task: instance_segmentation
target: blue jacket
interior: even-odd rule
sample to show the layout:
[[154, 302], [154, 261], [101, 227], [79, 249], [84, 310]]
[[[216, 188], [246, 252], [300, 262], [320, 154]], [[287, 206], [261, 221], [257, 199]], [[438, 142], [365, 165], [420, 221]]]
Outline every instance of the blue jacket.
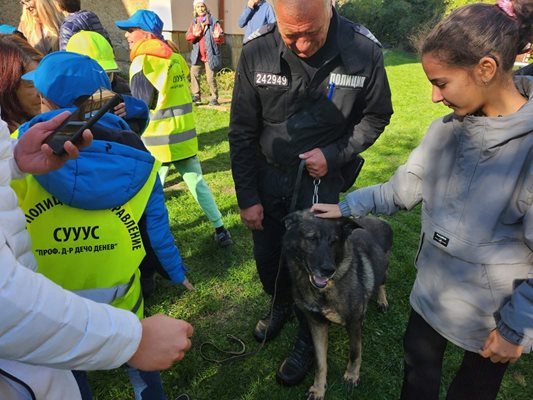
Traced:
[[[124, 204], [141, 189], [150, 175], [155, 160], [145, 148], [138, 136], [130, 131], [126, 123], [119, 117], [108, 113], [91, 129], [95, 139], [90, 147], [81, 149], [79, 158], [67, 161], [64, 167], [59, 170], [35, 177], [42, 186], [62, 202], [72, 207], [90, 210], [111, 208]], [[176, 246], [169, 226], [168, 213], [165, 205], [163, 189], [157, 178], [144, 212], [145, 224], [141, 223], [141, 229], [144, 245], [147, 251], [147, 256], [143, 262], [156, 262], [155, 268], [165, 277], [175, 283], [183, 282], [187, 270], [183, 263], [179, 250]], [[60, 109], [41, 114], [19, 127], [19, 137], [32, 125], [38, 122], [48, 120], [65, 109]], [[150, 255], [155, 253], [155, 259]]]
[[90, 11], [82, 10], [66, 15], [60, 28], [59, 49], [64, 51], [70, 37], [79, 31], [93, 31], [98, 33], [105, 37], [108, 42], [112, 45], [111, 40], [108, 33], [101, 23], [97, 15]]
[[244, 9], [239, 19], [238, 24], [239, 27], [242, 28], [246, 27], [245, 30], [243, 42], [247, 42], [250, 35], [264, 25], [276, 22], [276, 19], [274, 11], [271, 5], [265, 1], [263, 1], [252, 9], [247, 6]]

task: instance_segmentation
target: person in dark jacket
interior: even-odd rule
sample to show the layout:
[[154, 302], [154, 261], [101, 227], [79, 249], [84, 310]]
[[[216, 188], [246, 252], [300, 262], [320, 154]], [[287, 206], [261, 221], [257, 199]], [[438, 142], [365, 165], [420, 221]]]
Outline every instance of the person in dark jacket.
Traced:
[[[237, 70], [231, 108], [229, 139], [232, 171], [242, 221], [252, 231], [256, 264], [264, 291], [274, 297], [272, 311], [257, 323], [254, 333], [257, 340], [269, 340], [278, 334], [291, 311], [290, 281], [286, 267], [280, 262], [281, 240], [285, 230], [282, 220], [291, 210], [309, 208], [314, 201], [338, 200], [340, 192], [352, 185], [358, 162], [356, 156], [374, 143], [389, 122], [392, 112], [391, 95], [384, 67], [381, 45], [367, 29], [338, 15], [328, 0], [278, 0], [273, 2], [277, 18], [277, 25], [265, 25], [254, 38], [244, 45]], [[286, 385], [297, 384], [303, 379], [313, 360], [312, 341], [303, 316], [297, 313], [301, 325], [294, 348], [277, 372], [278, 381]], [[305, 166], [301, 179], [297, 178], [300, 165]]]
[[112, 43], [108, 33], [101, 23], [100, 19], [93, 11], [81, 10], [81, 0], [54, 0], [56, 7], [65, 17], [60, 29], [59, 42], [59, 49], [64, 51], [71, 36], [80, 31], [94, 31], [105, 37], [108, 42], [112, 45]]

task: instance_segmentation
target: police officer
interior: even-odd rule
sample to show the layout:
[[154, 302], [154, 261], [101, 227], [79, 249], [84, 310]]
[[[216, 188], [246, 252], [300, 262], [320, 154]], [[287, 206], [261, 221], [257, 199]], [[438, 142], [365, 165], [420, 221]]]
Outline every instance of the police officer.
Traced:
[[[366, 28], [340, 17], [332, 6], [331, 0], [273, 0], [277, 23], [264, 26], [243, 48], [236, 75], [231, 111], [229, 138], [233, 177], [242, 221], [252, 231], [256, 264], [264, 290], [274, 298], [272, 311], [256, 324], [254, 335], [258, 340], [270, 340], [278, 334], [291, 312], [290, 281], [286, 267], [280, 267], [281, 239], [285, 230], [282, 220], [291, 210], [309, 208], [314, 201], [337, 202], [340, 193], [352, 185], [360, 159], [356, 156], [372, 145], [389, 123], [392, 112], [391, 97], [380, 44]], [[299, 383], [312, 365], [313, 355], [312, 341], [303, 316], [297, 311], [300, 326], [294, 347], [277, 372], [277, 379], [281, 384], [292, 385]], [[298, 173], [300, 161], [305, 167], [302, 174]]]

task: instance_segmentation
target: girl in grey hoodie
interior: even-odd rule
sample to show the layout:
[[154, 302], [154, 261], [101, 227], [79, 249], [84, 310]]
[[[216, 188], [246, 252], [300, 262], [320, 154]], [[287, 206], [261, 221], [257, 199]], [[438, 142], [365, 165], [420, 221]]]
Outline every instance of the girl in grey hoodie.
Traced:
[[499, 0], [497, 5], [476, 3], [457, 9], [433, 29], [421, 46], [422, 66], [431, 84], [433, 102], [441, 102], [452, 109], [452, 113], [433, 122], [420, 144], [388, 182], [354, 191], [339, 205], [317, 204], [311, 207], [318, 217], [331, 218], [350, 215], [358, 217], [371, 213], [391, 214], [400, 209], [410, 209], [422, 202], [422, 228], [420, 246], [416, 259], [417, 276], [410, 297], [412, 309], [404, 338], [405, 368], [401, 399], [438, 400], [443, 357], [447, 343], [451, 342], [465, 350], [462, 364], [448, 390], [448, 399], [495, 399], [508, 363], [531, 351], [533, 342], [533, 80], [526, 77], [513, 78], [512, 68], [515, 58], [532, 39], [533, 5], [532, 0]]

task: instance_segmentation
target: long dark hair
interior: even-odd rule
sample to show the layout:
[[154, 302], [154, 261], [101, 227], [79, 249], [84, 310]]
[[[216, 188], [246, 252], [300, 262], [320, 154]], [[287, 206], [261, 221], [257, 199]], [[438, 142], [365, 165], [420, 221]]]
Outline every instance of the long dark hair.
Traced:
[[26, 115], [20, 103], [16, 94], [21, 82], [22, 75], [28, 72], [29, 65], [34, 62], [39, 63], [43, 56], [40, 52], [35, 49], [25, 40], [14, 33], [9, 35], [0, 35], [0, 103], [2, 119], [7, 122], [10, 129], [28, 120], [33, 116]]
[[[422, 55], [430, 53], [437, 57], [440, 61], [450, 65], [467, 67], [475, 65], [483, 57], [487, 56], [495, 58], [500, 68], [504, 71], [511, 71], [517, 54], [521, 54], [532, 39], [533, 5], [533, 0], [507, 0], [507, 11], [497, 5], [478, 3], [468, 5], [455, 10], [435, 27], [423, 41], [420, 50]], [[514, 16], [508, 14], [514, 12]]]

